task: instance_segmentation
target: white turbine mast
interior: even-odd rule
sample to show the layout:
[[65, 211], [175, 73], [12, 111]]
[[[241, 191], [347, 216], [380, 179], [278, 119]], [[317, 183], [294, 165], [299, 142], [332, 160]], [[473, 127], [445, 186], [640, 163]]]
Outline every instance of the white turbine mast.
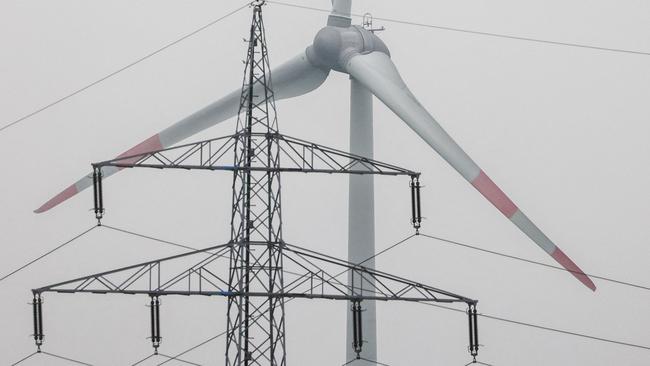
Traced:
[[[311, 92], [324, 83], [331, 71], [348, 74], [351, 80], [350, 153], [373, 158], [373, 95], [387, 106], [489, 201], [535, 243], [591, 290], [597, 289], [590, 278], [526, 216], [446, 132], [409, 90], [391, 59], [389, 49], [377, 35], [359, 25], [351, 25], [351, 0], [332, 0], [332, 10], [325, 25], [315, 36], [312, 44], [293, 58], [272, 70], [272, 82], [276, 100], [296, 97]], [[170, 147], [187, 138], [238, 114], [241, 90], [236, 90], [156, 134], [119, 156], [131, 156]], [[351, 175], [349, 185], [349, 262], [358, 263], [375, 255], [374, 230], [374, 196], [372, 175]], [[365, 304], [363, 323], [365, 345], [361, 356], [366, 359], [377, 360], [375, 303], [368, 300]], [[38, 208], [35, 213], [45, 212], [93, 184], [92, 175], [87, 175]], [[348, 319], [347, 345], [352, 343], [351, 319]], [[103, 170], [104, 178], [117, 172], [118, 168]], [[347, 346], [347, 360], [356, 357], [351, 347]], [[374, 261], [368, 261], [363, 265], [374, 269]]]

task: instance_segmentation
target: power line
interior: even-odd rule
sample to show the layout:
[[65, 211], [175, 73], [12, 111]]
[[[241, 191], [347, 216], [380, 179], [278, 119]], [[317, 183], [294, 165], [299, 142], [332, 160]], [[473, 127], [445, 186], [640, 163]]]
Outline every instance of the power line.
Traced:
[[33, 264], [51, 254], [58, 250], [59, 250], [78, 239], [85, 235], [96, 228], [98, 227], [95, 225], [74, 237], [42, 255], [35, 259], [25, 264], [19, 268], [4, 276], [0, 278], [0, 282], [4, 280]]
[[[650, 346], [641, 345], [607, 338], [594, 336], [589, 334], [570, 331], [560, 329], [521, 321], [514, 320], [506, 318], [482, 313], [478, 313], [479, 316], [484, 318], [508, 323], [557, 333], [574, 336], [582, 338], [604, 342], [624, 346], [646, 350], [650, 350]], [[435, 307], [446, 310], [466, 314], [466, 311], [440, 305], [424, 302], [419, 302], [420, 304]]]
[[[642, 55], [649, 56], [650, 52], [605, 47], [575, 43], [555, 41], [513, 35], [480, 31], [460, 28], [450, 27], [382, 17], [375, 17], [375, 19], [393, 23], [436, 29], [447, 31], [458, 32], [483, 36], [547, 44], [589, 49], [602, 51]], [[247, 7], [248, 3], [207, 24], [175, 40], [152, 52], [103, 77], [81, 88], [34, 111], [0, 127], [0, 132], [48, 109], [94, 86], [138, 64], [176, 44], [204, 30]], [[307, 10], [329, 13], [330, 10], [277, 1], [268, 0], [268, 2], [280, 5]], [[364, 15], [358, 14], [352, 14], [353, 16], [361, 17]]]
[[214, 20], [191, 32], [186, 34], [179, 38], [138, 59], [107, 75], [102, 77], [83, 87], [34, 111], [0, 127], [0, 133], [6, 129], [24, 121], [31, 117], [40, 113], [86, 90], [148, 59], [181, 42], [212, 26], [247, 7], [250, 4], [246, 4], [230, 12], [219, 18]]
[[475, 361], [470, 362], [464, 366], [476, 365], [491, 366], [494, 366], [490, 364], [489, 364], [474, 360]]
[[[104, 224], [102, 224], [102, 228], [103, 227], [119, 232], [130, 235], [165, 244], [181, 248], [199, 252], [199, 251], [203, 252], [207, 254], [215, 255], [217, 253], [207, 250], [202, 250], [195, 247], [190, 246], [177, 243], [147, 235], [135, 232], [130, 230], [119, 228]], [[286, 270], [285, 269], [284, 273], [300, 276], [302, 275], [300, 274]], [[216, 258], [221, 258], [229, 254], [226, 253], [217, 256]], [[360, 264], [364, 263], [372, 258], [370, 258]], [[414, 233], [411, 237], [415, 236]]]
[[342, 366], [346, 366], [354, 363], [355, 362], [360, 360], [363, 361], [369, 362], [376, 365], [383, 366], [390, 366], [390, 365], [376, 361], [375, 361], [361, 357], [357, 358], [355, 358], [349, 361], [342, 365]]
[[[498, 33], [478, 31], [467, 29], [443, 26], [389, 18], [379, 17], [373, 19], [394, 23], [443, 30], [448, 31], [515, 40], [588, 49], [603, 51], [641, 55], [649, 56], [650, 52], [605, 47], [575, 43], [555, 41]], [[0, 127], [0, 132], [50, 108], [96, 85], [136, 65], [178, 43], [204, 30], [247, 7], [249, 4], [246, 4], [207, 24], [179, 38], [117, 70], [77, 90], [34, 111]], [[277, 1], [268, 0], [268, 2], [280, 5], [307, 10], [329, 13], [331, 10]], [[353, 16], [361, 17], [364, 15], [358, 14], [352, 14]]]
[[[533, 328], [584, 338], [618, 345], [642, 349], [650, 350], [650, 346], [647, 346], [605, 338], [577, 332], [570, 331], [529, 323], [481, 313], [479, 316], [490, 319]], [[457, 309], [441, 305], [425, 302], [418, 302], [421, 304], [435, 307], [465, 314], [464, 310]], [[393, 245], [374, 256], [366, 260], [366, 261], [390, 250], [414, 236], [412, 236], [403, 240], [396, 245]], [[334, 277], [337, 277], [346, 272], [344, 271]], [[427, 235], [421, 234], [419, 234], [425, 236]]]
[[[481, 313], [480, 316], [486, 318], [503, 322], [569, 335], [604, 342], [641, 349], [650, 350], [650, 346], [640, 345], [601, 337], [534, 324]], [[420, 234], [422, 236], [486, 253], [487, 253], [555, 269], [566, 271], [565, 269], [526, 259], [480, 248], [466, 244], [425, 234]], [[98, 227], [94, 226], [85, 231], [50, 251], [23, 266], [0, 279], [1, 281], [69, 244]], [[143, 238], [187, 249], [196, 249], [189, 246], [141, 234], [131, 231], [110, 226], [104, 225], [106, 228]], [[372, 256], [359, 263], [362, 264], [403, 244], [416, 235], [413, 234], [391, 245]], [[162, 365], [179, 357], [225, 334], [225, 331], [159, 364]], [[589, 275], [593, 277], [638, 288], [647, 289], [646, 287], [632, 284], [604, 277]], [[464, 313], [465, 311], [444, 306], [428, 303], [420, 303], [422, 304], [456, 312]], [[33, 356], [33, 354], [13, 365], [15, 365]], [[338, 277], [349, 270], [346, 270], [333, 277]], [[55, 357], [61, 357], [59, 356], [43, 352], [42, 353]], [[80, 364], [89, 365], [84, 363]]]
[[175, 357], [170, 356], [160, 353], [158, 353], [158, 355], [165, 358], [169, 360], [173, 360], [178, 361], [182, 363], [197, 366], [202, 366], [200, 364], [185, 360], [178, 358], [178, 356], [173, 356]]
[[491, 315], [485, 314], [479, 314], [481, 317], [508, 323], [529, 327], [563, 334], [609, 343], [624, 346], [647, 350], [650, 350], [650, 346], [636, 344], [600, 337], [595, 336], [587, 334], [570, 331], [524, 322]]
[[12, 364], [11, 365], [11, 366], [15, 366], [18, 365], [23, 362], [29, 359], [35, 355], [39, 353], [40, 352], [33, 352], [33, 353]]
[[153, 357], [156, 356], [156, 353], [153, 353], [148, 356], [132, 364], [131, 365], [131, 366], [135, 366], [139, 365]]
[[80, 361], [66, 357], [61, 356], [50, 353], [43, 351], [40, 352], [40, 353], [56, 358], [74, 363], [76, 364], [88, 366], [94, 366], [90, 364]]
[[[465, 243], [425, 234], [420, 234], [421, 236], [429, 238], [453, 245], [462, 247], [493, 255], [502, 257], [527, 263], [572, 273], [579, 273], [576, 271], [572, 271], [561, 267], [540, 262], [516, 256], [503, 253], [482, 248]], [[644, 290], [650, 291], [650, 287], [607, 277], [586, 273], [587, 276], [621, 285], [627, 286]]]
[[131, 366], [135, 366], [139, 365], [148, 360], [156, 356], [159, 356], [164, 358], [167, 359], [166, 363], [170, 360], [175, 360], [180, 362], [181, 363], [198, 366], [202, 366], [200, 364], [185, 360], [178, 358], [180, 356], [170, 356], [160, 353], [153, 353], [151, 354], [145, 358], [137, 362], [132, 364]]
[[[641, 345], [607, 338], [594, 336], [589, 334], [565, 330], [506, 318], [483, 313], [477, 314], [484, 318], [507, 323], [546, 331], [561, 334], [618, 345], [640, 349], [650, 350], [650, 346]], [[397, 247], [415, 236], [414, 234], [403, 239], [361, 262], [359, 264], [364, 263]], [[223, 332], [206, 340], [178, 354], [174, 357], [179, 357], [196, 349], [226, 334], [226, 332]], [[465, 314], [464, 310], [457, 309], [446, 306], [425, 302], [418, 302], [421, 304], [434, 307], [445, 310]], [[420, 235], [433, 238], [439, 240], [447, 241], [448, 240], [430, 236], [421, 233]], [[160, 366], [174, 359], [171, 358], [157, 365]], [[463, 244], [452, 242], [452, 244], [459, 244], [473, 249], [477, 247], [467, 246]], [[338, 277], [347, 272], [347, 270], [333, 276]], [[502, 254], [485, 250], [480, 250], [495, 254]], [[294, 299], [289, 299], [288, 302]]]
[[216, 339], [226, 334], [227, 332], [228, 331], [224, 331], [188, 349], [170, 358], [163, 362], [158, 364], [157, 366], [159, 366], [163, 365], [184, 355], [206, 344], [211, 342]]
[[[405, 243], [409, 240], [418, 235], [419, 234], [414, 233], [404, 238], [373, 255], [358, 263], [349, 263], [355, 265], [361, 265], [389, 251], [394, 249], [399, 246], [403, 245]], [[334, 275], [330, 275], [328, 281], [335, 279], [346, 273], [350, 272], [353, 268], [348, 268]], [[296, 245], [292, 245], [297, 248], [305, 251], [315, 253], [311, 250]], [[332, 259], [337, 259], [327, 255], [324, 256], [328, 257]], [[294, 300], [294, 298], [285, 301], [288, 302]], [[315, 286], [308, 290], [308, 291], [313, 290]], [[284, 250], [290, 250], [292, 249], [286, 248]]]
[[[642, 349], [650, 350], [650, 346], [647, 346], [595, 336], [587, 334], [570, 331], [529, 323], [481, 313], [479, 316], [490, 319], [533, 328], [584, 338], [618, 345]], [[436, 307], [443, 309], [465, 314], [465, 311], [441, 305], [425, 302], [420, 302], [420, 304]], [[403, 240], [396, 245], [393, 245], [365, 261], [384, 253], [411, 238], [412, 236]], [[423, 234], [420, 235], [448, 242], [446, 239], [441, 239]], [[555, 268], [554, 266], [545, 265], [541, 263], [533, 262], [538, 264]], [[485, 250], [481, 250], [488, 252], [501, 255], [501, 253], [492, 252]], [[451, 243], [466, 246], [466, 245], [455, 242]], [[532, 262], [532, 261], [521, 259], [528, 262]], [[563, 270], [563, 268], [558, 268]]]
[[[389, 18], [377, 17], [373, 17], [374, 19], [392, 23], [415, 26], [441, 30], [455, 32], [506, 39], [531, 42], [537, 43], [588, 49], [602, 51], [641, 55], [650, 56], [650, 52], [597, 46], [584, 44], [556, 41], [498, 33], [479, 31], [467, 29], [443, 26]], [[307, 10], [330, 13], [330, 10], [326, 9], [300, 5], [279, 1], [269, 0], [268, 2], [280, 5]], [[356, 17], [363, 17], [363, 14], [351, 14]]]
[[130, 235], [150, 240], [165, 244], [190, 250], [195, 251], [199, 250], [197, 248], [177, 243], [157, 238], [132, 231], [115, 227], [109, 225], [103, 224], [102, 227], [119, 232]]
[[102, 226], [94, 225], [93, 226], [51, 250], [25, 264], [6, 275], [0, 278], [0, 282], [27, 268], [28, 267], [79, 239], [98, 227], [102, 227], [119, 232], [150, 240], [185, 249], [187, 249], [195, 251], [199, 249], [193, 247], [157, 238], [150, 236], [119, 228], [103, 224]]
[[[357, 265], [361, 265], [391, 250], [392, 250], [406, 242], [417, 235], [418, 234], [412, 234], [405, 238], [388, 247], [387, 247], [374, 255], [370, 257], [369, 257], [361, 262], [357, 263]], [[336, 276], [336, 277], [340, 276], [340, 274]], [[349, 269], [345, 271], [349, 271]]]
[[[135, 231], [123, 229], [104, 224], [101, 226], [109, 229], [153, 241], [195, 251], [200, 251], [197, 248], [182, 244], [177, 243], [147, 235], [135, 232]], [[418, 235], [414, 233], [404, 238], [360, 262], [355, 265], [362, 265], [375, 258], [403, 244]], [[352, 269], [346, 269], [330, 277], [330, 279], [334, 279], [350, 271]], [[286, 270], [284, 270], [284, 273], [294, 275], [299, 277], [303, 276], [301, 274]], [[205, 251], [206, 253], [215, 255], [215, 253], [209, 251]], [[216, 258], [220, 258], [228, 254], [221, 254]], [[287, 303], [295, 299], [288, 299], [286, 302]], [[140, 362], [146, 361], [146, 359], [139, 361]]]
[[[492, 315], [482, 313], [478, 316], [498, 321], [549, 331], [598, 341], [641, 349], [650, 350], [650, 346], [647, 346], [600, 337], [595, 336], [584, 333], [575, 332], [514, 320]], [[384, 249], [372, 256], [359, 263], [359, 265], [388, 252], [403, 244], [417, 234], [413, 234]], [[477, 249], [487, 253], [500, 255], [515, 259], [519, 259], [518, 257], [510, 256], [500, 253], [490, 251], [460, 243], [423, 234], [418, 234], [423, 236], [447, 242], [451, 244], [459, 245], [473, 249]], [[419, 302], [422, 304], [461, 313], [465, 314], [464, 310], [457, 309], [441, 305], [434, 304], [426, 302]], [[567, 271], [565, 269], [523, 259], [519, 260]], [[350, 270], [345, 270], [332, 277], [339, 277]], [[616, 280], [611, 281], [616, 283]]]

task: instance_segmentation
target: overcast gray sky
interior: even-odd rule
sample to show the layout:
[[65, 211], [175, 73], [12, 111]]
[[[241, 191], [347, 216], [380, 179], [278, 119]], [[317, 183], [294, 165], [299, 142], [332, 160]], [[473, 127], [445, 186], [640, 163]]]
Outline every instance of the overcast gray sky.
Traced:
[[[381, 34], [404, 78], [421, 102], [530, 217], [587, 272], [650, 286], [650, 194], [650, 146], [650, 57], [501, 39], [381, 22], [388, 30]], [[89, 170], [91, 162], [105, 160], [240, 86], [250, 11], [243, 11], [117, 76], [0, 133], [3, 173], [0, 182], [0, 276], [93, 225], [90, 191], [45, 214], [35, 215], [31, 211]], [[205, 1], [4, 1], [0, 2], [0, 124], [8, 123], [122, 66], [243, 4], [237, 0]], [[481, 300], [478, 310], [493, 315], [650, 346], [650, 292], [596, 280], [597, 292], [587, 290], [568, 274], [448, 246], [426, 238], [417, 238], [376, 260], [380, 269]], [[606, 1], [353, 1], [353, 12], [440, 25], [607, 47], [650, 51], [650, 3], [638, 0]], [[424, 232], [552, 264], [550, 260], [383, 105], [375, 101], [376, 158], [422, 172]], [[106, 223], [194, 246], [225, 242], [229, 237], [230, 176], [224, 173], [154, 172], [133, 169], [107, 181]], [[48, 295], [45, 303], [46, 350], [96, 365], [125, 365], [151, 354], [145, 297]], [[176, 253], [177, 249], [99, 229], [32, 267], [0, 283], [0, 363], [9, 364], [32, 352], [29, 288]], [[497, 366], [528, 365], [649, 365], [650, 351], [609, 344], [482, 319], [480, 360]], [[379, 361], [393, 366], [466, 364], [466, 317], [416, 304], [379, 304]], [[341, 257], [346, 254], [347, 182], [344, 176], [283, 176], [284, 240]], [[333, 73], [323, 87], [308, 96], [278, 103], [280, 128], [284, 133], [347, 150], [349, 93], [347, 75]], [[297, 300], [287, 307], [289, 365], [341, 365], [344, 361], [345, 305]], [[225, 330], [224, 299], [166, 298], [163, 307], [163, 353], [173, 354]], [[326, 14], [274, 5], [264, 8], [272, 62], [275, 66], [304, 49], [326, 21]], [[397, 178], [377, 179], [377, 249], [381, 249], [409, 235], [407, 181]], [[200, 364], [222, 364], [225, 341], [221, 338], [185, 356]], [[230, 120], [190, 140], [221, 136], [235, 130]], [[24, 365], [67, 365], [45, 356], [36, 356]], [[299, 3], [329, 9], [329, 0], [312, 0]]]

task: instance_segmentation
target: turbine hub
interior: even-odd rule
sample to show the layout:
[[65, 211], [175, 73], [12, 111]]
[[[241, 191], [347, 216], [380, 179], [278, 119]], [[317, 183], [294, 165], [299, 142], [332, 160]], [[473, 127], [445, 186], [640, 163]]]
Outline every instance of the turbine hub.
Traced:
[[316, 35], [312, 45], [307, 48], [307, 56], [310, 62], [316, 66], [329, 70], [332, 69], [337, 71], [344, 72], [344, 67], [349, 60], [353, 57], [360, 54], [366, 54], [374, 52], [381, 52], [390, 56], [390, 52], [384, 42], [376, 35], [360, 26], [355, 25], [346, 28], [330, 26], [322, 28]]

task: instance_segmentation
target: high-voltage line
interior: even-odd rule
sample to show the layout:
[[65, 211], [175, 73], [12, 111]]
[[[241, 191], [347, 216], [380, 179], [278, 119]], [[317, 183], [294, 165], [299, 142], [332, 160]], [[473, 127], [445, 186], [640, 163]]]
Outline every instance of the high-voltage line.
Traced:
[[[384, 17], [372, 17], [376, 20], [405, 25], [421, 27], [468, 34], [521, 41], [543, 44], [588, 49], [600, 51], [650, 56], [650, 52], [626, 49], [610, 47], [605, 47], [578, 43], [557, 41], [547, 40], [538, 38], [519, 36], [514, 34], [510, 34], [490, 32], [454, 27], [444, 26], [435, 24], [418, 22], [400, 19]], [[290, 3], [274, 0], [268, 0], [269, 3], [301, 9], [326, 13], [330, 13], [329, 9], [320, 8]], [[356, 17], [364, 17], [364, 14], [350, 14]]]
[[[489, 254], [526, 263], [557, 270], [568, 272], [573, 272], [569, 270], [558, 266], [552, 265], [505, 253], [481, 248], [467, 243], [421, 233], [421, 236], [436, 240], [444, 243], [477, 251], [484, 254]], [[635, 288], [643, 290], [650, 291], [650, 287], [621, 280], [610, 277], [601, 276], [590, 273], [585, 274], [593, 278], [598, 279], [616, 284]]]
[[[610, 47], [605, 47], [583, 44], [548, 40], [529, 37], [520, 36], [512, 34], [504, 34], [453, 27], [439, 25], [385, 17], [375, 17], [374, 19], [392, 23], [456, 32], [499, 38], [545, 44], [596, 50], [608, 52], [634, 54], [648, 56], [650, 52]], [[228, 13], [222, 17], [215, 20], [177, 39], [117, 70], [78, 89], [34, 111], [0, 127], [0, 132], [42, 112], [88, 89], [130, 68], [180, 42], [202, 31], [245, 8], [247, 4]], [[300, 9], [322, 12], [329, 12], [329, 10], [325, 9], [271, 0], [267, 2]], [[357, 17], [363, 17], [363, 14], [351, 14]]]
[[150, 53], [114, 71], [78, 89], [42, 107], [34, 111], [0, 127], [0, 132], [15, 125], [48, 109], [79, 94], [92, 87], [101, 83], [106, 80], [111, 78], [116, 75], [131, 68], [136, 65], [183, 41], [212, 26], [249, 6], [248, 3], [228, 13], [223, 16], [208, 23], [191, 32], [184, 35], [170, 42]]
[[70, 244], [83, 236], [84, 236], [93, 230], [98, 226], [95, 225], [79, 234], [56, 247], [43, 254], [36, 258], [30, 261], [18, 268], [0, 278], [0, 282], [8, 278], [24, 269], [46, 257], [55, 252]]

